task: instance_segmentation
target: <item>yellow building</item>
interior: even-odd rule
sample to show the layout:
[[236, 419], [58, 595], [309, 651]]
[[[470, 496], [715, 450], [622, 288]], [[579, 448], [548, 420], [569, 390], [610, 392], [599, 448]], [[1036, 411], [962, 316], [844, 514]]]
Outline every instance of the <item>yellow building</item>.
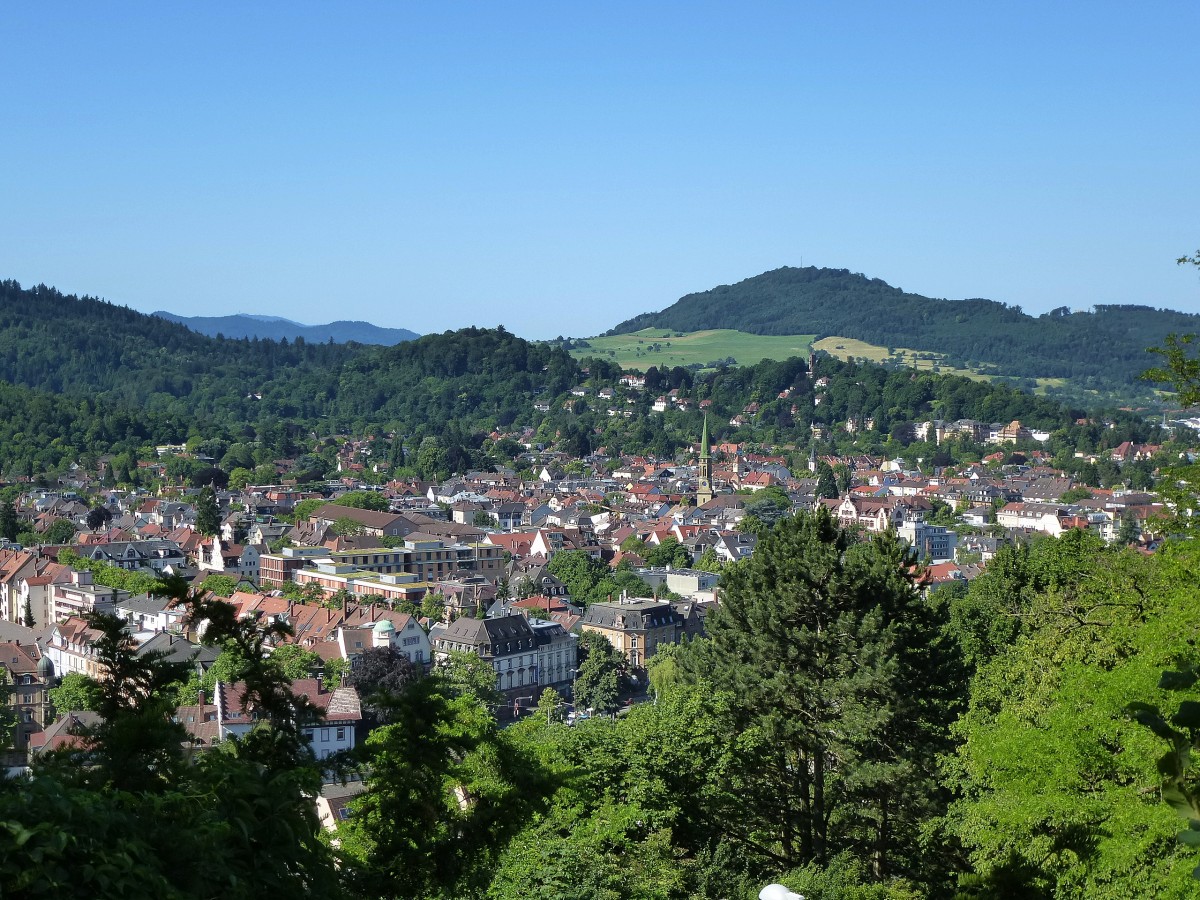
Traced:
[[682, 620], [669, 602], [649, 599], [622, 599], [618, 601], [595, 603], [588, 606], [581, 628], [604, 635], [618, 652], [625, 656], [632, 668], [643, 668], [660, 644], [676, 644], [682, 632]]

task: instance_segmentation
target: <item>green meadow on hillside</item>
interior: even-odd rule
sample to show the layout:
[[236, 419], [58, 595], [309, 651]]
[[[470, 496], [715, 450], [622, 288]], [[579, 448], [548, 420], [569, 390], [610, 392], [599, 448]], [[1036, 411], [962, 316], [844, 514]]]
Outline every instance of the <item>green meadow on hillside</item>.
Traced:
[[684, 333], [658, 328], [648, 328], [634, 333], [591, 338], [587, 339], [588, 346], [570, 350], [576, 358], [593, 356], [610, 358], [624, 368], [645, 370], [654, 365], [658, 368], [707, 364], [731, 358], [739, 365], [753, 365], [764, 359], [781, 360], [796, 356], [808, 356], [814, 335], [758, 335], [727, 329], [706, 330]]
[[[823, 351], [841, 359], [869, 360], [875, 362], [889, 361], [920, 370], [936, 371], [944, 374], [961, 376], [983, 381], [991, 381], [993, 376], [969, 369], [955, 367], [947, 364], [944, 355], [935, 352], [899, 347], [888, 348], [845, 337], [831, 336], [813, 343], [813, 350]], [[1067, 380], [1062, 378], [1036, 378], [1036, 393], [1044, 393], [1065, 387]]]

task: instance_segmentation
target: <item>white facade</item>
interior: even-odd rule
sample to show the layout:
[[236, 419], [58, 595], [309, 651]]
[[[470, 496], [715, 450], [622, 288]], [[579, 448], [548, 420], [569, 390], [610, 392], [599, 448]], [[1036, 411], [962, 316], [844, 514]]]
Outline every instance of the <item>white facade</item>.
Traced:
[[904, 521], [896, 529], [897, 535], [913, 547], [922, 559], [931, 562], [938, 562], [952, 560], [958, 535], [942, 526], [936, 526], [914, 521]]
[[534, 633], [537, 650], [537, 683], [544, 686], [561, 685], [572, 682], [578, 661], [578, 637], [565, 630], [560, 623], [529, 618], [529, 624]]
[[431, 662], [432, 650], [428, 635], [411, 616], [398, 627], [388, 619], [379, 620], [372, 628], [372, 647], [389, 646], [406, 656], [416, 666], [424, 666]]

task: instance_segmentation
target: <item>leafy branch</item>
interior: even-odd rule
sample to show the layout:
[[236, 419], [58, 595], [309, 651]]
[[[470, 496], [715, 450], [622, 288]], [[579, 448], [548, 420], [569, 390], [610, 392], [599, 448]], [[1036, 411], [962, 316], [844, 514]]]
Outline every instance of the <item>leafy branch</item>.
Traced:
[[[1167, 742], [1170, 748], [1158, 761], [1161, 783], [1160, 788], [1162, 800], [1188, 821], [1188, 827], [1177, 836], [1181, 842], [1191, 847], [1200, 847], [1200, 787], [1197, 783], [1192, 765], [1192, 752], [1200, 748], [1200, 701], [1184, 699], [1169, 720], [1154, 704], [1137, 702], [1129, 704], [1126, 709], [1130, 717]], [[1195, 668], [1190, 667], [1180, 671], [1167, 671], [1162, 674], [1158, 685], [1161, 690], [1179, 691], [1192, 689], [1200, 677]], [[1193, 870], [1193, 877], [1200, 880], [1200, 865]]]

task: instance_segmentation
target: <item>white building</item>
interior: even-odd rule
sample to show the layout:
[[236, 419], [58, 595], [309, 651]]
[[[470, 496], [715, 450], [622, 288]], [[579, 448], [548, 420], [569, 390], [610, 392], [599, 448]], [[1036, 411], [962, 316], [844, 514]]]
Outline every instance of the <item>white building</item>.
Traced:
[[957, 534], [943, 526], [930, 525], [919, 521], [906, 520], [896, 527], [896, 534], [912, 546], [922, 560], [934, 563], [953, 560]]
[[337, 639], [342, 658], [347, 659], [353, 664], [355, 658], [367, 649], [389, 646], [406, 656], [413, 665], [419, 667], [426, 667], [432, 661], [432, 647], [428, 636], [412, 617], [405, 614], [397, 614], [401, 617], [398, 622], [382, 619], [372, 624], [359, 627], [342, 627], [338, 629]]
[[112, 587], [94, 584], [91, 571], [72, 571], [69, 582], [51, 585], [51, 607], [55, 622], [61, 622], [73, 616], [83, 616], [94, 611], [109, 612], [114, 604], [129, 597], [129, 593]]
[[537, 671], [538, 683], [543, 686], [566, 687], [573, 682], [578, 660], [578, 637], [565, 629], [560, 623], [531, 617], [527, 621], [533, 633], [537, 651]]
[[[319, 719], [304, 729], [317, 759], [325, 759], [336, 753], [352, 750], [355, 745], [355, 729], [362, 717], [360, 701], [356, 689], [348, 686], [329, 691], [316, 679], [298, 679], [292, 683], [292, 692], [296, 697], [306, 699], [316, 708]], [[214, 740], [222, 740], [248, 734], [258, 721], [258, 714], [253, 708], [247, 709], [244, 684], [217, 682], [214, 700], [215, 716], [211, 721], [215, 726]]]

